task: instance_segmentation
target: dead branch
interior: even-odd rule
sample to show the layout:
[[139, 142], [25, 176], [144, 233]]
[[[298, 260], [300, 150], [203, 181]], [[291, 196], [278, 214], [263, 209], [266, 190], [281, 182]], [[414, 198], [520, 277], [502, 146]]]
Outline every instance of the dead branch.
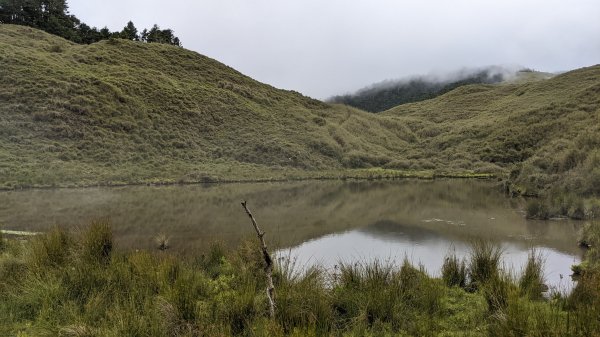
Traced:
[[243, 201], [241, 204], [249, 217], [260, 241], [261, 247], [262, 252], [265, 263], [265, 271], [267, 282], [267, 288], [266, 290], [270, 308], [269, 309], [271, 319], [275, 317], [275, 290], [272, 277], [273, 265], [273, 261], [268, 251], [264, 238], [265, 232], [261, 231], [255, 219], [251, 213], [247, 206], [247, 202]]

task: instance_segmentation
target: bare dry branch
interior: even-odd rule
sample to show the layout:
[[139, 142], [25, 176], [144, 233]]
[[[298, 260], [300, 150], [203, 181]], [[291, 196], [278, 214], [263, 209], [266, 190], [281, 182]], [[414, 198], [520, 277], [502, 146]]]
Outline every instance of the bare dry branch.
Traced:
[[273, 267], [273, 261], [268, 251], [264, 238], [265, 232], [261, 231], [255, 219], [250, 211], [247, 206], [247, 202], [243, 201], [241, 204], [249, 217], [260, 241], [261, 247], [262, 252], [265, 263], [265, 271], [267, 282], [267, 287], [266, 291], [269, 302], [269, 307], [270, 317], [273, 318], [275, 317], [275, 290], [272, 277]]

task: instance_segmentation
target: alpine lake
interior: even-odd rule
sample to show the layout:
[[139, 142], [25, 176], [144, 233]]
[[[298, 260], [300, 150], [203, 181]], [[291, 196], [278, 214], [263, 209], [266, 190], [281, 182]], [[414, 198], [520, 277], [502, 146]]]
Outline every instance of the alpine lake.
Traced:
[[281, 261], [286, 259], [299, 270], [315, 264], [334, 271], [340, 263], [368, 263], [374, 260], [399, 266], [406, 260], [425, 269], [431, 276], [439, 276], [444, 259], [451, 252], [462, 258], [469, 257], [471, 241], [482, 239], [497, 243], [503, 250], [503, 268], [518, 278], [532, 249], [543, 257], [546, 283], [553, 291], [569, 291], [573, 285], [570, 266], [580, 262], [582, 252], [577, 243], [578, 233], [584, 222], [561, 219], [543, 221], [526, 219], [523, 211], [525, 203], [522, 199], [505, 197], [495, 181], [481, 180], [438, 179], [428, 180], [353, 181], [347, 180], [154, 186], [101, 187], [73, 189], [39, 189], [0, 192], [0, 226], [6, 233], [23, 232], [43, 232], [55, 226], [77, 230], [98, 219], [110, 219], [117, 250], [157, 249], [156, 237], [168, 237], [169, 249], [179, 254], [199, 254], [217, 240], [232, 248], [246, 240], [256, 240], [256, 234], [240, 202], [246, 200], [261, 229], [266, 232], [265, 239]]

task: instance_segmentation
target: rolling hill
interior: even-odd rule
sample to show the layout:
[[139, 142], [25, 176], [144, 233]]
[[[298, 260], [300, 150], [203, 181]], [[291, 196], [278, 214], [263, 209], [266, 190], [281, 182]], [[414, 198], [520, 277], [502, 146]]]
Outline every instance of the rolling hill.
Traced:
[[296, 171], [336, 169], [384, 164], [406, 144], [393, 129], [384, 127], [368, 113], [343, 106], [332, 106], [290, 91], [279, 90], [256, 81], [214, 60], [185, 49], [166, 45], [138, 43], [119, 39], [108, 40], [89, 45], [78, 45], [35, 29], [19, 26], [1, 25], [0, 33], [0, 185], [7, 187], [189, 181], [208, 179], [246, 179], [287, 175]]
[[[471, 167], [475, 163], [484, 162], [509, 169], [509, 188], [514, 194], [543, 195], [553, 198], [548, 204], [561, 209], [550, 213], [561, 214], [581, 212], [581, 205], [573, 206], [573, 195], [592, 197], [600, 195], [600, 66], [593, 66], [565, 73], [546, 80], [522, 83], [517, 82], [494, 85], [472, 85], [461, 87], [435, 99], [399, 106], [384, 112], [383, 116], [392, 117], [395, 122], [405, 125], [414, 132], [420, 144], [415, 148], [419, 155], [434, 158], [432, 164], [436, 167], [449, 163], [457, 169]], [[596, 203], [593, 208], [596, 216], [600, 215], [600, 208]]]
[[112, 39], [88, 45], [79, 45], [28, 27], [0, 25], [0, 186], [7, 188], [46, 186], [244, 180], [351, 175], [355, 168], [385, 168], [379, 174], [385, 175], [400, 171], [460, 174], [478, 172], [495, 174], [509, 179], [508, 190], [518, 194], [590, 197], [600, 195], [600, 65], [568, 72], [546, 80], [464, 85], [433, 99], [398, 106], [376, 115], [343, 105], [326, 103], [260, 83], [223, 64], [194, 52], [173, 46]]

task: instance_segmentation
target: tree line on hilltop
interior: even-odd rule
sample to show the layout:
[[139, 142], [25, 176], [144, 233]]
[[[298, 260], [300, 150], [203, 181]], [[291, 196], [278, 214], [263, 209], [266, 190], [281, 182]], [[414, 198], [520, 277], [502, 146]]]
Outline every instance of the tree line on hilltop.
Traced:
[[143, 29], [140, 34], [131, 20], [121, 31], [112, 32], [106, 27], [99, 29], [86, 24], [68, 12], [67, 0], [0, 0], [0, 23], [30, 26], [81, 44], [89, 44], [111, 38], [119, 38], [150, 43], [162, 43], [181, 46], [181, 41], [174, 34], [173, 29], [162, 29], [156, 24], [149, 29]]

